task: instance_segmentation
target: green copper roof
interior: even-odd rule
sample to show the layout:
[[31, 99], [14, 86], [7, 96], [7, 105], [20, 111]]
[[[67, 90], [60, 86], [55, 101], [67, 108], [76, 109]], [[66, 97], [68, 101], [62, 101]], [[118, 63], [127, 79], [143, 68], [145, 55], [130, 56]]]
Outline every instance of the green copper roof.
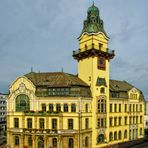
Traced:
[[85, 32], [90, 33], [95, 33], [102, 32], [108, 37], [104, 29], [104, 25], [103, 21], [100, 17], [99, 14], [99, 10], [94, 4], [94, 2], [92, 6], [88, 8], [87, 13], [87, 18], [84, 22], [84, 24], [83, 29], [81, 34]]
[[92, 6], [88, 8], [87, 12], [88, 14], [93, 13], [95, 13], [97, 16], [99, 14], [99, 10], [94, 4], [94, 2]]

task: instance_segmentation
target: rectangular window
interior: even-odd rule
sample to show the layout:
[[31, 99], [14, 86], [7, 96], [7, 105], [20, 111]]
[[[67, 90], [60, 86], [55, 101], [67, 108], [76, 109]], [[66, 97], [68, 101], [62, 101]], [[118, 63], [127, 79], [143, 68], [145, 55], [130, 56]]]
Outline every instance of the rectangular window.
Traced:
[[140, 123], [142, 123], [142, 116], [140, 116]]
[[125, 112], [127, 112], [127, 104], [125, 104]]
[[27, 128], [32, 128], [32, 118], [28, 118], [27, 121]]
[[131, 112], [131, 103], [129, 106], [129, 112]]
[[57, 129], [57, 119], [52, 119], [52, 129]]
[[110, 118], [110, 126], [113, 126], [112, 122], [112, 118]]
[[100, 118], [98, 118], [98, 128], [100, 128]]
[[136, 104], [136, 112], [138, 112], [138, 104]]
[[135, 112], [135, 104], [133, 104], [133, 112]]
[[142, 128], [140, 128], [140, 135], [142, 135]]
[[138, 116], [136, 116], [136, 122], [138, 125]]
[[119, 125], [121, 125], [121, 117], [119, 117]]
[[121, 104], [119, 104], [119, 112], [121, 112]]
[[42, 104], [42, 111], [45, 112], [46, 112], [46, 104]]
[[142, 104], [140, 104], [140, 112], [142, 112]]
[[115, 117], [114, 120], [114, 125], [117, 126], [117, 117]]
[[44, 128], [44, 120], [45, 119], [41, 118], [39, 120], [39, 128]]
[[114, 104], [114, 112], [117, 112], [117, 104]]
[[124, 117], [124, 120], [126, 126], [127, 124], [127, 117]]
[[131, 117], [129, 117], [129, 124], [133, 123], [131, 121]]
[[104, 119], [101, 119], [101, 127], [104, 127]]
[[85, 129], [88, 129], [89, 127], [89, 119], [87, 117], [85, 120]]
[[110, 104], [110, 112], [112, 112], [112, 104]]
[[14, 118], [14, 128], [19, 128], [19, 118]]
[[68, 129], [73, 129], [73, 119], [68, 119]]

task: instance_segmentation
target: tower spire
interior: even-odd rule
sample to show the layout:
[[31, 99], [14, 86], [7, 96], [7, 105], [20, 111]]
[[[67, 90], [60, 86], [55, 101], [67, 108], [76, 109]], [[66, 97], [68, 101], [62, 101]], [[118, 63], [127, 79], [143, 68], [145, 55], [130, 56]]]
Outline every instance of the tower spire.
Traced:
[[94, 6], [94, 0], [92, 2], [92, 6]]

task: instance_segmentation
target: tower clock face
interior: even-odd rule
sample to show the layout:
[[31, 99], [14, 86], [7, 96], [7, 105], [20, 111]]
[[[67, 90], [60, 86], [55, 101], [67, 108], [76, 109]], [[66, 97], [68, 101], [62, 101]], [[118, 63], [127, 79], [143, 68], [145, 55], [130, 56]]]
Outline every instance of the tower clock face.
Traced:
[[105, 70], [106, 66], [106, 64], [105, 57], [98, 57], [98, 69], [100, 69]]

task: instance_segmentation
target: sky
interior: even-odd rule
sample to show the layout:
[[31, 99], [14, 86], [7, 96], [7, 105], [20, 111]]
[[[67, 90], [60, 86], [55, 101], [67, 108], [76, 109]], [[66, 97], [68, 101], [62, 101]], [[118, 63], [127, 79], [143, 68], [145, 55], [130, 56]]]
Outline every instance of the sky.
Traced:
[[[86, 19], [88, 7], [92, 5], [92, 0], [0, 0], [0, 74], [0, 92], [7, 93], [9, 86], [17, 77], [30, 72], [32, 67], [34, 72], [52, 72], [64, 70], [64, 72], [77, 74], [77, 61], [74, 60], [72, 56], [72, 51], [79, 48], [78, 40], [77, 39], [81, 33], [83, 25], [83, 21]], [[110, 38], [109, 43], [109, 48], [115, 51], [116, 57], [110, 62], [110, 79], [124, 80], [127, 81], [136, 87], [143, 91], [146, 99], [148, 99], [148, 21], [147, 17], [148, 13], [148, 0], [95, 0], [95, 5], [99, 8], [101, 17], [104, 21], [104, 28]]]

